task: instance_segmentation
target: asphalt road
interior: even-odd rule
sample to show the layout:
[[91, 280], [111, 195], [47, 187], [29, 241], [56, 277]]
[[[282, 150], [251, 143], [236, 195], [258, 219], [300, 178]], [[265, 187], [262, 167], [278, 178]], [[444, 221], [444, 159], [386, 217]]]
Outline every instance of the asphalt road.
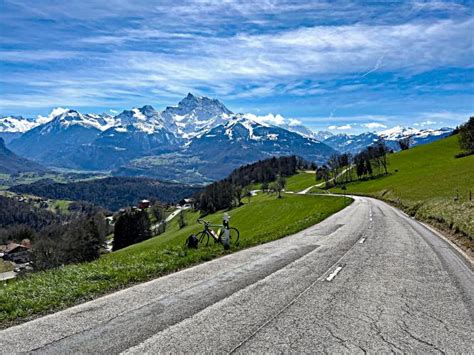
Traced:
[[451, 246], [426, 227], [386, 204], [374, 199], [355, 197], [356, 201], [350, 206], [319, 224], [287, 238], [249, 249], [146, 283], [113, 294], [0, 332], [0, 353], [33, 352], [58, 354], [73, 353], [111, 353], [206, 352], [229, 353], [294, 352], [361, 353], [365, 352], [474, 353], [474, 277], [472, 268]]

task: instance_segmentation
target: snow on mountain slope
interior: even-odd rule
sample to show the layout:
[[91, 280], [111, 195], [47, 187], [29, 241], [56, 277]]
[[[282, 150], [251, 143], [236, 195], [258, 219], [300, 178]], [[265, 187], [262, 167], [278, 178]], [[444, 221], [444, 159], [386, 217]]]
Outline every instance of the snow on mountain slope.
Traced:
[[205, 97], [198, 96], [188, 93], [188, 95], [175, 106], [168, 106], [161, 114], [167, 128], [178, 136], [184, 138], [191, 138], [197, 135], [201, 131], [209, 129], [223, 123], [233, 113], [220, 102], [216, 99], [212, 99]]
[[80, 126], [87, 129], [94, 129], [98, 131], [103, 131], [115, 125], [115, 120], [112, 116], [105, 114], [100, 115], [96, 114], [82, 114], [76, 110], [68, 109], [62, 109], [59, 113], [51, 119], [40, 125], [35, 126], [38, 128], [39, 134], [43, 135], [60, 130], [66, 130], [70, 127], [75, 126]]
[[434, 137], [448, 134], [453, 131], [451, 128], [429, 129], [418, 129], [407, 127], [396, 126], [392, 128], [378, 132], [378, 135], [382, 138], [386, 140], [396, 141], [405, 137], [411, 137], [416, 140], [425, 139], [430, 137]]
[[146, 105], [140, 108], [134, 108], [131, 110], [125, 110], [114, 118], [115, 121], [113, 126], [108, 127], [122, 133], [130, 129], [144, 132], [148, 134], [152, 134], [165, 129], [165, 124], [159, 112], [154, 109], [151, 105]]
[[314, 138], [320, 141], [323, 141], [335, 135], [331, 132], [327, 131], [317, 131], [315, 132], [314, 133]]
[[367, 132], [357, 135], [339, 134], [331, 136], [322, 141], [331, 147], [341, 153], [350, 153], [354, 154], [357, 153], [380, 140], [380, 138], [376, 133]]
[[237, 114], [232, 116], [224, 123], [204, 132], [191, 141], [189, 145], [189, 150], [202, 156], [205, 155], [214, 158], [220, 156], [241, 157], [243, 161], [249, 162], [255, 159], [260, 159], [264, 157], [275, 155], [298, 155], [309, 160], [314, 160], [321, 162], [335, 152], [332, 148], [312, 138], [302, 136], [301, 134], [289, 131], [280, 127], [261, 122], [254, 121], [241, 114]]
[[384, 140], [388, 147], [396, 151], [400, 149], [398, 143], [399, 140], [403, 138], [410, 137], [412, 146], [420, 144], [425, 144], [449, 135], [452, 131], [452, 128], [429, 129], [417, 129], [406, 127], [397, 126], [377, 133], [375, 132], [367, 132], [357, 135], [340, 134], [332, 136], [322, 141], [341, 153], [357, 153], [380, 140]]
[[36, 126], [35, 121], [30, 119], [24, 118], [21, 116], [7, 116], [5, 117], [0, 117], [0, 132], [8, 132], [15, 133], [13, 132], [23, 133], [31, 129]]

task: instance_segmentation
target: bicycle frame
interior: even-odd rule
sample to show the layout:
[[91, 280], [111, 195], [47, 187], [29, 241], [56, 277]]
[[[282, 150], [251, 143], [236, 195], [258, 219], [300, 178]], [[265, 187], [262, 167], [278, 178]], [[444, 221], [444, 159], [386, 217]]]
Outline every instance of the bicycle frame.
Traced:
[[209, 235], [215, 240], [219, 240], [220, 236], [212, 229], [210, 228], [214, 227], [218, 227], [221, 228], [225, 226], [221, 225], [213, 225], [208, 223], [204, 221], [204, 232]]

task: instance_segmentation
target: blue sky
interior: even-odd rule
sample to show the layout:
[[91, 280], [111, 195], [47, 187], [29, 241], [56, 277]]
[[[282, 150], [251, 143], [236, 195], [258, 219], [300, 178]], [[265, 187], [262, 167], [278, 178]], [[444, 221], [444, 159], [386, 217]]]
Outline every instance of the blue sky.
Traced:
[[164, 1], [120, 0], [94, 1], [90, 0], [0, 0], [0, 114], [45, 115], [58, 106], [74, 108], [84, 112], [120, 111], [130, 107], [151, 104], [158, 109], [174, 104], [189, 92], [218, 98], [234, 112], [248, 112], [256, 115], [279, 114], [288, 119], [297, 119], [313, 129], [329, 129], [339, 132], [356, 132], [369, 129], [377, 130], [398, 125], [439, 127], [456, 125], [474, 114], [474, 97], [473, 2], [431, 1], [288, 1], [270, 0], [248, 1], [224, 0]]

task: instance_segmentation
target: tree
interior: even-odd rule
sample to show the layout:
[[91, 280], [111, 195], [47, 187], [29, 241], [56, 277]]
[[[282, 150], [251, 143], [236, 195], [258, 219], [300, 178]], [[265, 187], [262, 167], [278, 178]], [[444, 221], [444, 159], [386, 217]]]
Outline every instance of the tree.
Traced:
[[459, 144], [461, 148], [462, 149], [469, 153], [474, 153], [474, 116], [470, 117], [469, 121], [463, 124], [459, 127]]
[[269, 187], [269, 183], [268, 182], [264, 182], [261, 184], [261, 188], [263, 192], [264, 192], [268, 191]]
[[330, 178], [329, 174], [329, 170], [326, 165], [324, 165], [318, 169], [317, 173], [318, 179], [323, 179], [325, 182], [325, 187], [328, 188], [329, 186], [329, 182]]
[[252, 195], [252, 193], [249, 187], [248, 186], [244, 188], [242, 194], [243, 197], [247, 197], [248, 201], [248, 203], [250, 203]]
[[240, 186], [235, 186], [233, 190], [234, 191], [234, 195], [236, 200], [236, 206], [241, 206], [242, 204], [241, 200], [243, 196], [243, 190], [241, 186], [239, 185]]
[[372, 176], [373, 172], [372, 167], [370, 160], [371, 159], [367, 159], [365, 163], [366, 167], [366, 170], [369, 175]]
[[286, 184], [286, 180], [283, 177], [279, 176], [278, 177], [276, 181], [271, 183], [269, 188], [274, 192], [275, 192], [278, 194], [278, 198], [281, 198], [281, 192], [284, 188]]
[[410, 148], [412, 139], [412, 136], [409, 136], [402, 138], [399, 140], [398, 139], [398, 144], [401, 150], [407, 150]]
[[156, 222], [160, 222], [164, 220], [165, 218], [165, 209], [161, 203], [157, 202], [156, 202], [152, 205], [151, 210], [151, 212], [154, 217], [156, 221]]
[[380, 163], [384, 169], [385, 174], [388, 174], [387, 164], [387, 155], [388, 149], [384, 141], [382, 140], [381, 139], [378, 143], [377, 141], [376, 150], [378, 158], [378, 159]]
[[115, 224], [113, 250], [118, 250], [130, 245], [143, 241], [151, 237], [150, 224], [148, 214], [146, 211], [138, 209], [129, 209], [119, 215], [119, 216]]
[[184, 217], [184, 213], [182, 209], [178, 214], [178, 223], [179, 229], [181, 229], [185, 227], [186, 226], [186, 222]]

